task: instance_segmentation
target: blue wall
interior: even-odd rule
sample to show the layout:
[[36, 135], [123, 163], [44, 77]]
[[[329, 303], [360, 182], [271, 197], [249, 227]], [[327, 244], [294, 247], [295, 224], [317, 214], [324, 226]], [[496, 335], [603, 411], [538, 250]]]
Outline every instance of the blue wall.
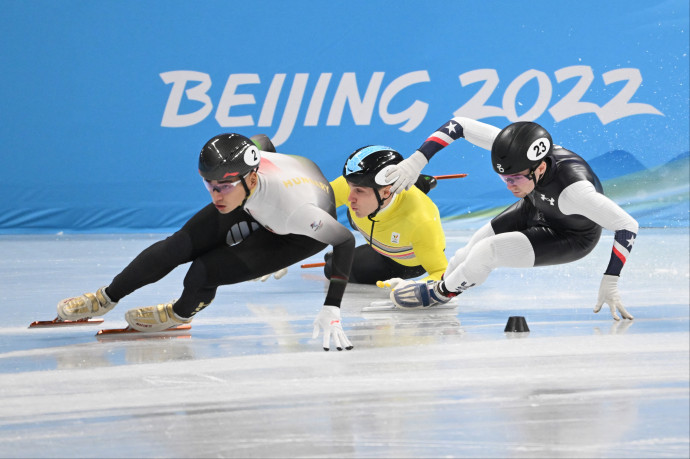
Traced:
[[[341, 2], [303, 1], [21, 1], [0, 1], [0, 139], [0, 232], [173, 231], [210, 199], [195, 171], [198, 152], [207, 139], [221, 132], [267, 133], [283, 152], [314, 158], [330, 179], [338, 175], [348, 153], [365, 144], [384, 143], [409, 156], [434, 130], [455, 113], [502, 126], [519, 119], [534, 120], [548, 128], [556, 142], [590, 159], [604, 180], [606, 191], [646, 226], [688, 226], [689, 141], [688, 0], [657, 2], [638, 1], [526, 2], [355, 1]], [[425, 171], [432, 174], [467, 172], [468, 178], [443, 182], [431, 193], [445, 218], [488, 214], [514, 200], [489, 167], [487, 152], [458, 141], [435, 157]]]

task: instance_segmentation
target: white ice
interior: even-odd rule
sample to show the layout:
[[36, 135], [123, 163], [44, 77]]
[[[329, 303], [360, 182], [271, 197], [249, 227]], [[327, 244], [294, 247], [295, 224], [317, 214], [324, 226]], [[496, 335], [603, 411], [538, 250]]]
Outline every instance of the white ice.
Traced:
[[[312, 322], [322, 303], [326, 285], [320, 270], [291, 267], [286, 278], [221, 287], [214, 303], [194, 319], [191, 333], [167, 339], [96, 339], [97, 328], [124, 326], [123, 314], [128, 308], [167, 301], [179, 294], [185, 267], [125, 298], [100, 327], [28, 330], [30, 321], [54, 318], [56, 301], [103, 286], [142, 249], [165, 235], [102, 235], [0, 236], [0, 457], [670, 457], [690, 457], [689, 428], [689, 233], [684, 229], [642, 229], [620, 280], [623, 301], [636, 320], [615, 322], [606, 307], [598, 314], [592, 313], [600, 277], [608, 261], [613, 236], [606, 232], [594, 253], [574, 264], [527, 270], [497, 269], [485, 284], [460, 295], [458, 310], [362, 313], [362, 306], [387, 297], [383, 290], [369, 286], [349, 285], [342, 307], [345, 329], [356, 348], [348, 352], [323, 352], [320, 339], [311, 340]], [[464, 244], [472, 232], [446, 224], [449, 254]], [[524, 315], [531, 331], [527, 334], [503, 333], [508, 316]]]

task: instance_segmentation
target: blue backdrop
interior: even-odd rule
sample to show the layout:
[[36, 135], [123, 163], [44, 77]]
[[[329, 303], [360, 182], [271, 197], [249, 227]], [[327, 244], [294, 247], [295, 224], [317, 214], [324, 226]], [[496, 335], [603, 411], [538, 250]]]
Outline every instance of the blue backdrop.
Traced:
[[[308, 156], [317, 162], [331, 180], [337, 176], [347, 155], [360, 146], [375, 143], [390, 145], [407, 157], [438, 127], [455, 114], [503, 126], [515, 120], [534, 120], [547, 127], [556, 142], [587, 158], [602, 178], [607, 193], [635, 216], [643, 226], [688, 226], [689, 179], [688, 0], [648, 1], [517, 2], [363, 1], [333, 2], [311, 1], [30, 1], [0, 0], [0, 123], [2, 166], [0, 170], [0, 233], [39, 232], [172, 231], [210, 200], [195, 170], [198, 152], [207, 139], [221, 132], [267, 133], [282, 152]], [[436, 156], [424, 172], [435, 174], [468, 172], [468, 178], [442, 182], [431, 194], [445, 218], [486, 217], [514, 200], [490, 169], [487, 152], [458, 141]]]

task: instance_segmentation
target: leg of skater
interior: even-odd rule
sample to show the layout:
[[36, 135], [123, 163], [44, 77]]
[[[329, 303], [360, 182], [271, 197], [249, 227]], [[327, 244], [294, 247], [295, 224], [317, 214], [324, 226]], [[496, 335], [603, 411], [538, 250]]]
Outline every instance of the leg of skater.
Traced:
[[164, 240], [156, 242], [143, 251], [118, 274], [108, 286], [101, 287], [94, 293], [87, 293], [77, 297], [68, 298], [59, 302], [57, 308], [58, 316], [64, 320], [76, 320], [88, 317], [101, 316], [112, 310], [123, 297], [146, 285], [156, 282], [168, 274], [179, 265], [189, 262], [214, 247], [223, 246], [234, 228], [251, 225], [253, 219], [240, 210], [224, 215], [217, 212], [213, 205], [208, 205], [191, 218], [180, 230]]
[[[396, 262], [390, 258], [384, 256], [378, 253], [367, 244], [363, 244], [355, 248], [355, 251], [349, 279], [349, 283], [354, 283], [375, 285], [379, 280], [395, 278], [406, 279], [417, 277], [422, 275], [427, 271], [421, 266], [406, 266]], [[330, 252], [325, 255], [324, 275], [330, 279], [332, 268], [332, 253]]]
[[272, 273], [311, 256], [323, 250], [326, 245], [308, 237], [299, 235], [277, 235], [260, 227], [246, 239], [237, 245], [220, 247], [205, 253], [193, 261], [184, 280], [184, 289], [179, 299], [166, 304], [130, 309], [124, 317], [132, 328], [142, 331], [158, 331], [184, 323], [190, 323], [194, 315], [209, 305], [215, 297], [217, 288], [222, 285], [228, 285], [253, 280], [261, 276]]

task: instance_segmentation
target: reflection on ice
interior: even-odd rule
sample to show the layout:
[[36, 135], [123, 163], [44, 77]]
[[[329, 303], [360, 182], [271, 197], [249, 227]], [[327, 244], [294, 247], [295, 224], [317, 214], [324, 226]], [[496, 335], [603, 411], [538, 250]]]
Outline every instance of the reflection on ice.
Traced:
[[[160, 236], [0, 237], [0, 300], [5, 324], [0, 330], [0, 440], [2, 457], [155, 457], [290, 457], [294, 456], [383, 457], [689, 457], [689, 407], [688, 230], [643, 230], [621, 280], [621, 294], [635, 321], [613, 321], [607, 311], [592, 314], [599, 278], [610, 248], [609, 240], [602, 241], [596, 251], [579, 263], [545, 269], [496, 271], [481, 288], [461, 294], [457, 310], [362, 313], [362, 307], [387, 296], [377, 287], [349, 286], [343, 307], [343, 323], [356, 349], [351, 352], [322, 352], [319, 340], [311, 340], [312, 322], [322, 300], [325, 284], [319, 273], [293, 267], [284, 279], [221, 288], [216, 301], [193, 321], [191, 333], [163, 339], [96, 339], [97, 327], [28, 330], [28, 322], [53, 316], [57, 299], [104, 284], [131, 256]], [[103, 327], [124, 327], [123, 311], [176, 295], [185, 269], [125, 299], [106, 319]], [[525, 316], [530, 333], [503, 333], [509, 316]], [[102, 263], [86, 273], [74, 257], [87, 258], [97, 252]], [[455, 250], [471, 232], [449, 232], [449, 250]], [[27, 290], [36, 298], [27, 304]]]

